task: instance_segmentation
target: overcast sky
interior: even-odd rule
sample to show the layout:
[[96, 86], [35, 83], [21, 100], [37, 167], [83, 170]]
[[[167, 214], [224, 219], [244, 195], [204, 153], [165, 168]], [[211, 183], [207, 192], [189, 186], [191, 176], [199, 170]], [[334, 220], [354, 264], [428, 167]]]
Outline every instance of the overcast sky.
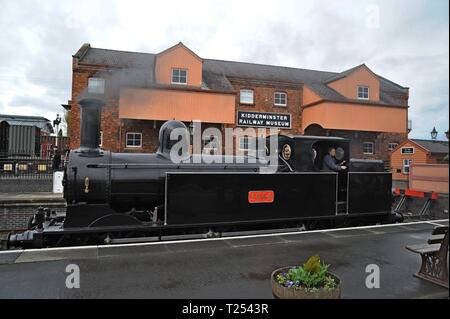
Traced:
[[60, 103], [66, 103], [71, 93], [71, 57], [83, 43], [88, 42], [93, 47], [156, 53], [181, 41], [201, 57], [261, 63], [339, 72], [364, 62], [375, 72], [410, 89], [409, 114], [414, 123], [410, 137], [428, 138], [434, 125], [439, 132], [439, 139], [445, 139], [443, 132], [448, 129], [449, 81], [449, 0], [397, 1], [390, 0], [316, 1], [228, 1], [137, 1], [129, 0], [121, 1], [105, 0], [50, 1], [0, 0], [0, 113], [31, 115], [42, 115], [53, 121], [57, 112], [64, 113]]

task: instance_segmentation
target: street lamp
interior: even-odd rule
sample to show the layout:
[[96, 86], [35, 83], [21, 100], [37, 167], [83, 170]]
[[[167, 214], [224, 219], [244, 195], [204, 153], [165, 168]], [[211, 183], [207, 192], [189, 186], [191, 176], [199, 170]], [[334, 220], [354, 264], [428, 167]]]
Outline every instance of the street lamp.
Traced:
[[56, 139], [55, 143], [57, 147], [58, 145], [58, 137], [59, 125], [61, 122], [61, 118], [59, 114], [58, 115], [57, 113], [56, 118], [53, 122], [53, 126], [56, 126]]
[[436, 131], [435, 127], [432, 128], [434, 129], [430, 132], [432, 140], [433, 140], [433, 142], [436, 140], [438, 132]]

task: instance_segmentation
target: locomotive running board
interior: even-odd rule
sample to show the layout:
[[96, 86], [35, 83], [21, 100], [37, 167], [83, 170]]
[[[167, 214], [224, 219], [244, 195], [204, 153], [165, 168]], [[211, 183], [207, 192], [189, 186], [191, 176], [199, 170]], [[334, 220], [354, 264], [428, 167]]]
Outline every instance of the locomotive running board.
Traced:
[[206, 234], [173, 235], [169, 236], [163, 236], [159, 237], [155, 236], [147, 237], [121, 238], [115, 239], [111, 239], [110, 243], [113, 244], [139, 243], [156, 242], [163, 241], [184, 240], [197, 239], [218, 238], [242, 236], [261, 235], [269, 234], [288, 233], [292, 233], [306, 231], [305, 227], [300, 228], [297, 227], [293, 228], [282, 228], [259, 230], [247, 231], [243, 231], [223, 232], [214, 236], [209, 236]]

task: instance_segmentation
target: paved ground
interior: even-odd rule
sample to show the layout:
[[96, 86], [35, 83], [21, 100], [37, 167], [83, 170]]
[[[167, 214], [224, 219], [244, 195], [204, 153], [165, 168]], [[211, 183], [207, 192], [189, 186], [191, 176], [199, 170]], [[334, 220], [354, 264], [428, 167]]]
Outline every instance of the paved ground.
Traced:
[[[420, 257], [406, 250], [405, 245], [424, 243], [435, 225], [425, 222], [404, 225], [291, 234], [203, 241], [113, 246], [100, 246], [66, 249], [52, 249], [33, 251], [0, 252], [0, 298], [271, 298], [270, 275], [273, 270], [282, 266], [298, 264], [305, 261], [310, 255], [317, 254], [327, 263], [331, 264], [331, 270], [343, 280], [343, 298], [448, 298], [448, 290], [411, 276], [419, 269]], [[73, 263], [79, 265], [81, 276], [80, 289], [66, 289], [66, 265]], [[376, 264], [381, 268], [380, 289], [368, 289], [365, 285], [367, 264]], [[448, 220], [438, 223], [448, 225]]]

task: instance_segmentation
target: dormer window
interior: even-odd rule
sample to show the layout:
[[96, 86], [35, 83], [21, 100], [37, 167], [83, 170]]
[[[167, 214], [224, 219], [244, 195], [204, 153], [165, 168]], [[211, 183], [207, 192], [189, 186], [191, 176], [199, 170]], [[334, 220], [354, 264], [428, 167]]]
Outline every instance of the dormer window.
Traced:
[[187, 83], [187, 70], [183, 69], [172, 69], [172, 84], [179, 84], [186, 85]]
[[369, 99], [369, 87], [367, 86], [358, 86], [358, 91], [357, 93], [358, 99], [367, 100]]

